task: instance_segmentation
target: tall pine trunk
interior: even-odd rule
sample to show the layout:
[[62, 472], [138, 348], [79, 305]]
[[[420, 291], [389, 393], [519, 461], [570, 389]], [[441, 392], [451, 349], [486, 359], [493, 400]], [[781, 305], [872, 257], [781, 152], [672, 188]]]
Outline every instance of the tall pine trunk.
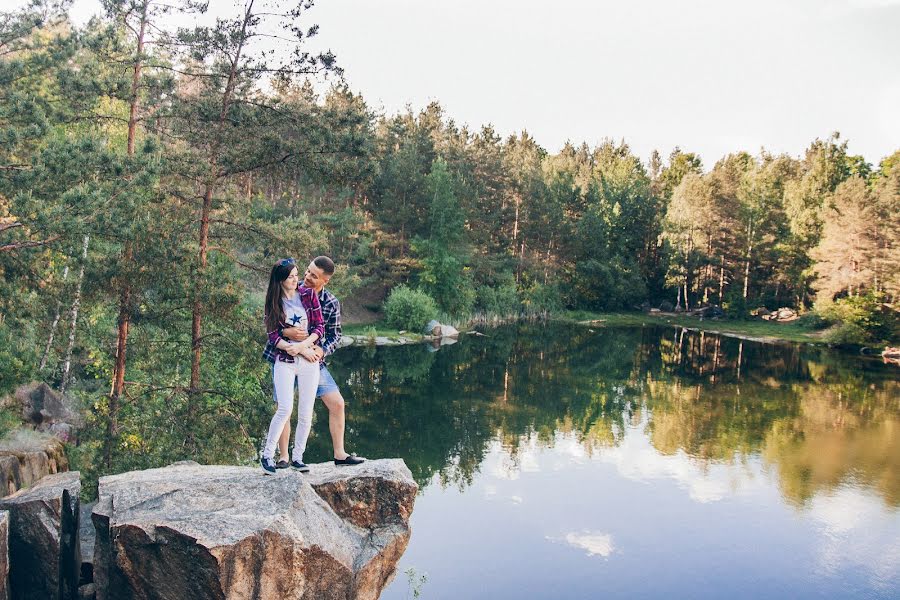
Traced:
[[[110, 467], [113, 442], [118, 430], [118, 416], [121, 396], [124, 388], [127, 348], [131, 317], [132, 283], [127, 276], [122, 279], [119, 294], [119, 312], [117, 326], [117, 340], [112, 388], [109, 398], [106, 440], [104, 448], [104, 463]], [[135, 145], [139, 106], [139, 88], [142, 75], [143, 55], [147, 22], [148, 2], [142, 4], [135, 59], [132, 76], [127, 137], [127, 156], [134, 157]], [[130, 265], [134, 258], [134, 242], [128, 239], [123, 250], [123, 264]]]
[[753, 220], [751, 216], [748, 224], [747, 239], [747, 248], [744, 273], [743, 296], [743, 300], [746, 301], [748, 296], [749, 282], [749, 276], [751, 264], [753, 247]]
[[[227, 82], [222, 97], [222, 103], [208, 162], [209, 173], [204, 188], [203, 202], [201, 212], [197, 280], [196, 288], [205, 289], [205, 283], [209, 237], [209, 228], [212, 200], [219, 174], [218, 162], [223, 133], [228, 113], [231, 107], [242, 51], [247, 39], [247, 28], [252, 17], [253, 0], [247, 4], [242, 26], [241, 38], [230, 66]], [[192, 360], [189, 389], [190, 399], [188, 408], [189, 432], [195, 418], [200, 390], [200, 374], [202, 351], [202, 326], [203, 308], [199, 293], [195, 291], [192, 307]]]
[[724, 303], [724, 295], [725, 275], [724, 268], [725, 262], [724, 255], [720, 257], [721, 262], [720, 266], [719, 283], [719, 304], [721, 307]]

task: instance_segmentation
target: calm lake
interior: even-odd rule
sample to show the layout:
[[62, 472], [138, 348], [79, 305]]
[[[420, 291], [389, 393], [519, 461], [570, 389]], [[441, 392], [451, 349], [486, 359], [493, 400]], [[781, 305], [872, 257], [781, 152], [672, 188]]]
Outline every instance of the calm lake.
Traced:
[[[436, 351], [425, 345], [385, 348], [344, 348], [330, 364], [348, 402], [348, 447], [369, 457], [404, 457], [421, 489], [411, 521], [413, 538], [383, 599], [443, 598], [899, 598], [900, 587], [900, 368], [808, 346], [763, 344], [669, 328], [573, 328], [557, 325], [494, 328]], [[330, 450], [326, 412], [320, 404], [308, 460], [325, 460]]]

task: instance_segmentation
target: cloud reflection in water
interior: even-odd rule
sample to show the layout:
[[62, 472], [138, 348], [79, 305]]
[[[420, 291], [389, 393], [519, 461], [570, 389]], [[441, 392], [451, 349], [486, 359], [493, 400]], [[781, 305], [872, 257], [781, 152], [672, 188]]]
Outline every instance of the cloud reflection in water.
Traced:
[[[585, 531], [587, 532], [572, 532], [565, 534], [561, 541], [562, 541], [576, 548], [586, 550], [588, 556], [599, 556], [607, 559], [615, 550], [611, 534], [606, 533]], [[552, 538], [547, 538], [553, 541], [559, 541]]]

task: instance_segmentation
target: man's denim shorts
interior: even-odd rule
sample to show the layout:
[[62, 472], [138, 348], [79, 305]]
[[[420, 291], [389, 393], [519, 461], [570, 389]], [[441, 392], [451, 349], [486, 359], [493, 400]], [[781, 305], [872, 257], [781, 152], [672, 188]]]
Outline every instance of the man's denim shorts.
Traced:
[[325, 365], [323, 364], [320, 369], [320, 377], [319, 384], [317, 389], [316, 396], [319, 397], [331, 392], [338, 391], [338, 386]]

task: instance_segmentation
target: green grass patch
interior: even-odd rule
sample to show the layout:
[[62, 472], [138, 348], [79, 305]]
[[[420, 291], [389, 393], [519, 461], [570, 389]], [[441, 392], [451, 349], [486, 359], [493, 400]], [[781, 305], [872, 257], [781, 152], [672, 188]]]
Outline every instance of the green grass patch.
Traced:
[[19, 411], [9, 407], [0, 408], [0, 438], [4, 437], [14, 429], [21, 425], [22, 421], [20, 417]]
[[[804, 343], [825, 343], [822, 331], [809, 324], [798, 321], [782, 323], [757, 320], [701, 319], [697, 317], [682, 315], [615, 312], [617, 313], [598, 313], [587, 311], [568, 311], [554, 314], [550, 320], [598, 327], [609, 326], [632, 326], [655, 325], [682, 327], [743, 337], [752, 339], [779, 340]], [[375, 336], [393, 339], [400, 337], [412, 338], [421, 337], [419, 333], [409, 332], [402, 334], [398, 330], [387, 326], [383, 320], [372, 324], [359, 324], [345, 325], [342, 330], [346, 335], [359, 336]]]
[[378, 321], [374, 323], [364, 324], [354, 324], [342, 325], [342, 333], [345, 335], [351, 335], [355, 336], [362, 335], [367, 335], [372, 332], [379, 336], [391, 336], [396, 337], [400, 335], [398, 329], [389, 327], [382, 321]]
[[409, 339], [419, 339], [423, 337], [422, 333], [405, 330], [400, 330], [389, 326], [383, 321], [379, 321], [369, 324], [358, 324], [342, 325], [342, 334], [347, 336], [386, 337], [390, 339], [396, 339], [402, 337]]
[[782, 323], [759, 320], [748, 320], [744, 321], [721, 319], [717, 320], [681, 315], [637, 313], [594, 313], [586, 311], [573, 311], [559, 314], [557, 320], [604, 326], [647, 325], [654, 324], [676, 326], [739, 336], [756, 339], [775, 339], [794, 342], [809, 343], [824, 343], [822, 332], [796, 321]]

